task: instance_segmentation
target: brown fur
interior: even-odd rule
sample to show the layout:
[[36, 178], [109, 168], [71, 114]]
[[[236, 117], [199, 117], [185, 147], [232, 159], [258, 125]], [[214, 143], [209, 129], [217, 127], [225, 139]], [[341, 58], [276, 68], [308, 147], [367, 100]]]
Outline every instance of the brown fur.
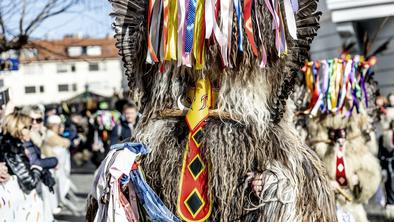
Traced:
[[[366, 114], [358, 114], [354, 112], [350, 119], [340, 114], [333, 116], [331, 115], [325, 116], [323, 120], [318, 120], [310, 121], [308, 132], [310, 132], [309, 139], [328, 140], [328, 128], [335, 128], [333, 129], [343, 128], [347, 129], [347, 139], [344, 145], [345, 149], [345, 166], [348, 185], [345, 189], [348, 190], [353, 199], [352, 203], [347, 203], [340, 198], [338, 199], [338, 203], [353, 213], [355, 218], [359, 218], [355, 221], [367, 221], [366, 215], [361, 204], [366, 203], [376, 191], [381, 181], [380, 167], [377, 159], [370, 150], [362, 132], [363, 126], [365, 123]], [[336, 144], [318, 143], [312, 146], [316, 151], [325, 164], [330, 178], [331, 180], [335, 180], [336, 170], [336, 158], [335, 154]], [[360, 183], [361, 191], [359, 194], [355, 189], [355, 183]], [[358, 175], [359, 182], [353, 181], [353, 176]]]

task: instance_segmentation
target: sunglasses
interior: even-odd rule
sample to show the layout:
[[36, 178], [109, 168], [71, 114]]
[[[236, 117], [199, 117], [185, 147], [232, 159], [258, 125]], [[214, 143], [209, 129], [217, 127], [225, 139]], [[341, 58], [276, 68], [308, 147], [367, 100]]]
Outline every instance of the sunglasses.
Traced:
[[43, 122], [43, 118], [32, 118], [32, 122], [34, 123], [35, 122], [39, 124]]

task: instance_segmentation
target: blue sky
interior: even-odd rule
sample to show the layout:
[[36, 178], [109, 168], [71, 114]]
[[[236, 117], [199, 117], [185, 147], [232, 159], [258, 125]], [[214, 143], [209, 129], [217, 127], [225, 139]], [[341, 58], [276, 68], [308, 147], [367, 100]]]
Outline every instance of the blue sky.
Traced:
[[54, 17], [50, 18], [46, 21], [36, 30], [32, 34], [32, 38], [45, 38], [54, 39], [63, 38], [64, 35], [69, 34], [79, 34], [83, 36], [98, 37], [103, 37], [109, 34], [113, 36], [113, 32], [111, 27], [112, 19], [109, 15], [111, 11], [111, 6], [109, 2], [105, 0], [94, 0], [93, 3], [81, 5], [77, 5], [69, 9], [69, 11], [63, 14], [58, 15]]

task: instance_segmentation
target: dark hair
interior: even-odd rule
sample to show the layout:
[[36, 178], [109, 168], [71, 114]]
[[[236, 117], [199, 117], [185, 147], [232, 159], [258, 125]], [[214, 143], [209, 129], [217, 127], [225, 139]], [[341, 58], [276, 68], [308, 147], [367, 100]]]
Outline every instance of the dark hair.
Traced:
[[127, 109], [133, 109], [137, 110], [137, 108], [136, 104], [132, 103], [133, 102], [129, 102], [125, 104], [124, 103], [122, 111], [125, 111]]

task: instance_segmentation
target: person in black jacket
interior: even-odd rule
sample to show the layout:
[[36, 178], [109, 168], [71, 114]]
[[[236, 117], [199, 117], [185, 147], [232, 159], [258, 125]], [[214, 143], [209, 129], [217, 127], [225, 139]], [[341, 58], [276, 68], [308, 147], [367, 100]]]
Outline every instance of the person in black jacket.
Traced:
[[138, 113], [137, 106], [132, 103], [128, 103], [123, 106], [123, 108], [122, 115], [120, 121], [120, 123], [115, 126], [111, 132], [110, 141], [111, 141], [111, 145], [119, 143], [133, 136], [135, 132], [134, 133], [134, 129], [138, 121]]
[[30, 117], [20, 113], [12, 113], [4, 118], [2, 125], [2, 133], [0, 136], [0, 162], [5, 162], [8, 169], [8, 174], [16, 176], [19, 185], [22, 191], [27, 194], [31, 192], [37, 186], [40, 181], [50, 188], [54, 186], [55, 182], [46, 165], [46, 161], [44, 161], [40, 158], [36, 158], [33, 160], [29, 160], [24, 142], [30, 141], [30, 133], [31, 121]]

